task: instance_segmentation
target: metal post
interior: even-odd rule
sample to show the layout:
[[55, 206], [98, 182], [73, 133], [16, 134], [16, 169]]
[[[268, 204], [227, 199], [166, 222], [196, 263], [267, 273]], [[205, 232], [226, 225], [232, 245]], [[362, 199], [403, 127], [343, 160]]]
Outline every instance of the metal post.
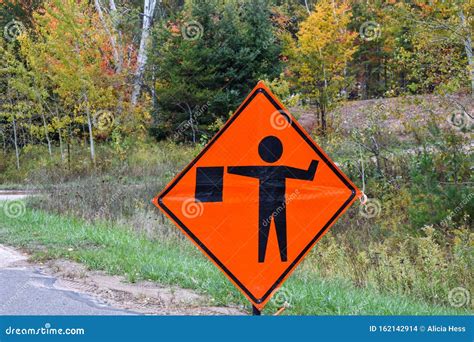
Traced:
[[252, 314], [255, 316], [259, 316], [261, 315], [261, 311], [256, 307], [253, 304], [252, 306]]

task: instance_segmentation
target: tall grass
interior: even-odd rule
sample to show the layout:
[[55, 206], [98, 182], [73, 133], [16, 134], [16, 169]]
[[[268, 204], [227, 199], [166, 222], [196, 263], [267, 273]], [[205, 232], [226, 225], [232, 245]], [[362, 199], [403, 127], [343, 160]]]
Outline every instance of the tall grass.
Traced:
[[[248, 302], [230, 282], [206, 258], [199, 256], [198, 250], [189, 242], [185, 242], [170, 236], [166, 239], [152, 240], [148, 237], [121, 226], [104, 222], [88, 223], [80, 219], [28, 209], [19, 218], [13, 218], [5, 215], [4, 211], [0, 209], [0, 241], [28, 249], [36, 260], [45, 261], [51, 258], [65, 258], [83, 263], [90, 269], [103, 270], [111, 274], [124, 275], [132, 282], [143, 280], [156, 281], [164, 285], [176, 285], [194, 290], [206, 295], [212, 305], [238, 305], [244, 310], [251, 310]], [[466, 314], [470, 311], [464, 307], [459, 308], [429, 303], [421, 299], [408, 295], [383, 292], [370, 285], [357, 287], [350, 280], [330, 276], [323, 278], [315, 267], [318, 261], [310, 256], [276, 294], [265, 309], [265, 313], [273, 313], [285, 303], [288, 307], [284, 314], [315, 315], [417, 315]], [[337, 263], [343, 261], [337, 258], [333, 261]]]
[[[364, 184], [367, 195], [380, 203], [380, 211], [373, 216], [361, 215], [359, 204], [354, 205], [338, 222], [329, 234], [321, 240], [304, 265], [304, 270], [317, 277], [342, 280], [360, 288], [370, 289], [392, 296], [404, 295], [433, 304], [449, 305], [449, 294], [452, 289], [461, 287], [474, 294], [474, 242], [472, 214], [474, 210], [472, 180], [472, 155], [465, 149], [464, 135], [433, 122], [421, 127], [405, 127], [405, 137], [393, 136], [382, 123], [369, 116], [367, 127], [348, 136], [348, 132], [335, 130], [319, 142], [355, 183], [362, 188]], [[96, 167], [89, 162], [86, 147], [75, 151], [73, 162], [61, 161], [58, 152], [51, 160], [45, 153], [45, 149], [32, 148], [23, 152], [23, 169], [17, 173], [8, 166], [0, 176], [1, 182], [20, 183], [40, 190], [45, 196], [32, 202], [35, 208], [50, 212], [78, 217], [93, 223], [107, 221], [119, 226], [127, 226], [153, 240], [182, 239], [181, 235], [158, 211], [149, 201], [198, 153], [201, 146], [178, 145], [166, 142], [156, 143], [138, 142], [121, 147], [107, 144], [100, 145]]]

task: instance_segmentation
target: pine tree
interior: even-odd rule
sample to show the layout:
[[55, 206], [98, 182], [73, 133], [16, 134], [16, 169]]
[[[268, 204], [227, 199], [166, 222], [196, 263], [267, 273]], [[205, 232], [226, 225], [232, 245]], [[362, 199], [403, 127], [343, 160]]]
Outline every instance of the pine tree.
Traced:
[[153, 133], [158, 138], [170, 136], [180, 140], [191, 140], [196, 142], [199, 136], [208, 134], [208, 128], [217, 118], [226, 119], [230, 112], [236, 108], [259, 79], [268, 78], [272, 79], [280, 73], [280, 48], [273, 31], [270, 9], [268, 3], [262, 0], [251, 0], [242, 4], [234, 0], [219, 1], [215, 0], [197, 1], [191, 0], [186, 2], [184, 11], [174, 19], [169, 19], [154, 32], [154, 43], [150, 59], [157, 68], [154, 73], [155, 103], [154, 111], [155, 123]]

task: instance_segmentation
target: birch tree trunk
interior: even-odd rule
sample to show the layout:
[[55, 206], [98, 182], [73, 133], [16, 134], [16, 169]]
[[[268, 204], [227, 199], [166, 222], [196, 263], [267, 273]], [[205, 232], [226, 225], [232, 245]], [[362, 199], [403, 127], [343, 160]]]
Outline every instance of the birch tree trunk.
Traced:
[[2, 136], [3, 150], [3, 154], [5, 158], [6, 155], [6, 136], [4, 132], [3, 131], [2, 129], [0, 132]]
[[88, 126], [89, 135], [90, 147], [90, 151], [91, 159], [94, 165], [95, 165], [95, 150], [93, 132], [92, 125], [92, 121], [88, 99], [87, 94], [84, 95], [84, 96], [86, 103], [86, 110]]
[[309, 15], [310, 13], [311, 15], [310, 7], [309, 9], [308, 1], [307, 0], [303, 1], [305, 2], [305, 7]]
[[15, 116], [13, 113], [13, 117], [12, 125], [13, 123], [14, 141], [15, 150], [16, 160], [16, 165], [18, 170], [20, 169], [19, 154], [18, 142], [17, 131]]
[[111, 11], [116, 12], [117, 10], [116, 5], [114, 0], [109, 0], [109, 4]]
[[328, 95], [327, 93], [328, 91], [328, 82], [326, 74], [326, 70], [325, 66], [321, 49], [319, 49], [319, 54], [321, 59], [323, 75], [324, 83], [324, 91], [322, 99], [320, 96], [320, 103], [321, 119], [320, 119], [322, 135], [324, 136], [326, 133], [326, 125], [327, 127], [326, 120], [327, 99]]
[[[120, 70], [117, 70], [118, 72], [122, 70], [124, 62], [123, 43], [123, 38], [122, 33], [117, 22], [118, 14], [116, 5], [114, 0], [109, 0], [109, 12], [111, 16], [112, 24], [113, 28], [116, 32], [118, 37], [117, 41], [117, 45], [119, 50], [120, 66]], [[125, 93], [121, 91], [119, 94], [119, 98], [117, 102], [116, 109], [120, 117], [123, 112], [124, 94]], [[119, 82], [123, 82], [121, 77]]]
[[71, 170], [71, 151], [70, 144], [71, 136], [70, 127], [68, 127], [67, 134], [67, 147], [68, 165], [68, 170]]
[[62, 131], [59, 127], [58, 131], [59, 141], [60, 151], [61, 161], [64, 162], [64, 153], [63, 148], [62, 135]]
[[138, 55], [137, 60], [137, 68], [136, 68], [134, 84], [131, 99], [132, 106], [135, 106], [138, 100], [140, 94], [141, 88], [143, 81], [143, 75], [145, 68], [147, 60], [147, 46], [149, 38], [149, 33], [152, 22], [154, 12], [156, 4], [156, 0], [144, 0], [144, 11], [143, 16], [142, 31]]
[[122, 70], [122, 59], [117, 46], [118, 45], [114, 35], [113, 34], [110, 30], [108, 26], [107, 22], [104, 16], [101, 5], [99, 0], [94, 0], [96, 11], [98, 12], [99, 18], [101, 22], [104, 29], [109, 37], [110, 42], [115, 63], [116, 67], [116, 72], [121, 74]]
[[[60, 150], [61, 160], [63, 163], [65, 159], [64, 154], [63, 145], [62, 134], [62, 130], [59, 126], [58, 129], [59, 140]], [[56, 103], [55, 109], [55, 113], [59, 124], [61, 122], [58, 108]]]
[[51, 158], [52, 156], [52, 154], [51, 141], [49, 137], [48, 131], [48, 127], [47, 125], [45, 116], [43, 111], [41, 111], [41, 115], [43, 123], [44, 131], [47, 142], [48, 147], [48, 151]]
[[[14, 142], [16, 161], [16, 166], [19, 171], [20, 168], [19, 154], [18, 141], [17, 127], [16, 124], [15, 113], [12, 112], [12, 121], [14, 137]], [[10, 91], [10, 90], [9, 86], [7, 89], [8, 99], [9, 97], [10, 106], [13, 107], [13, 103]]]

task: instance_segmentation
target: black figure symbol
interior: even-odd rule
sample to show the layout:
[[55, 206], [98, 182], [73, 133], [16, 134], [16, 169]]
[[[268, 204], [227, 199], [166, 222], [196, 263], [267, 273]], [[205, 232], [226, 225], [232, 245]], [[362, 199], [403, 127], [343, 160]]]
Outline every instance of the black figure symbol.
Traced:
[[[227, 168], [228, 173], [243, 176], [257, 178], [259, 179], [259, 232], [258, 263], [264, 262], [265, 258], [271, 220], [273, 218], [276, 230], [281, 262], [287, 262], [287, 233], [286, 210], [286, 179], [295, 179], [313, 181], [318, 164], [318, 161], [312, 160], [307, 170], [286, 166], [231, 166]], [[275, 136], [267, 136], [259, 142], [258, 151], [261, 159], [269, 163], [273, 163], [279, 160], [283, 152], [283, 146], [281, 141]]]
[[[231, 166], [227, 168], [228, 173], [242, 176], [251, 177], [259, 179], [259, 231], [258, 262], [264, 262], [271, 223], [273, 218], [276, 229], [281, 261], [287, 262], [286, 194], [286, 178], [313, 181], [319, 161], [313, 160], [307, 170], [284, 166]], [[223, 185], [224, 167], [197, 167], [196, 179], [195, 200], [202, 202], [223, 202]], [[269, 163], [273, 163], [279, 160], [283, 152], [282, 142], [276, 136], [267, 136], [259, 142], [258, 152], [262, 160]]]

